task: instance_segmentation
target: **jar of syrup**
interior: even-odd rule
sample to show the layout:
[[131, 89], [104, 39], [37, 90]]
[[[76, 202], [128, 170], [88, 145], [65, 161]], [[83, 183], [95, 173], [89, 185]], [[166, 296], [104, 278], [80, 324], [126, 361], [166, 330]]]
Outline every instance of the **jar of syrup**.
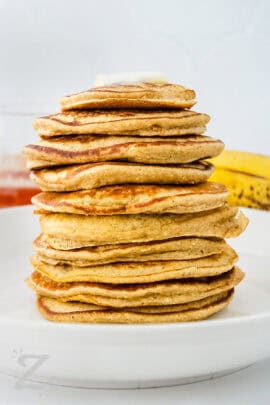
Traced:
[[34, 116], [26, 114], [6, 113], [0, 115], [0, 208], [13, 206], [26, 205], [31, 203], [31, 197], [40, 191], [31, 181], [29, 175], [29, 171], [26, 167], [26, 161], [22, 153], [23, 146], [29, 143], [35, 142], [36, 136], [32, 128], [32, 123]]

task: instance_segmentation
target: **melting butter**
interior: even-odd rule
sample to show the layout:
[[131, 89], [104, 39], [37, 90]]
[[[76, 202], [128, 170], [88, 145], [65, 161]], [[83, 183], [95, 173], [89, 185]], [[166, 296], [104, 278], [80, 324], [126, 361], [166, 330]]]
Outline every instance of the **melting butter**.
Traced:
[[168, 78], [163, 73], [155, 72], [123, 72], [125, 73], [111, 74], [100, 74], [96, 75], [95, 86], [103, 86], [121, 84], [138, 84], [143, 82], [150, 83], [168, 83]]

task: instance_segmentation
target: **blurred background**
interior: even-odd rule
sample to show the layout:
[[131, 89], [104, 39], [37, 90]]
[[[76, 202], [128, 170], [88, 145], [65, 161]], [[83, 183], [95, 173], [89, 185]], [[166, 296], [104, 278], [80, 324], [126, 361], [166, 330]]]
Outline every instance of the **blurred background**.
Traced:
[[17, 156], [23, 145], [37, 141], [31, 125], [33, 117], [59, 110], [58, 100], [63, 95], [93, 86], [96, 73], [113, 73], [131, 71], [156, 71], [165, 73], [172, 81], [196, 89], [198, 99], [197, 110], [213, 116], [208, 130], [209, 135], [223, 139], [227, 148], [270, 154], [270, 122], [269, 117], [270, 83], [269, 79], [270, 67], [270, 23], [270, 2], [266, 0], [194, 0], [190, 1], [176, 0], [110, 0], [38, 0], [18, 1], [0, 0], [0, 188], [1, 205], [12, 205], [12, 201], [18, 204], [18, 187], [21, 191], [21, 202], [28, 200], [32, 190], [21, 159]]

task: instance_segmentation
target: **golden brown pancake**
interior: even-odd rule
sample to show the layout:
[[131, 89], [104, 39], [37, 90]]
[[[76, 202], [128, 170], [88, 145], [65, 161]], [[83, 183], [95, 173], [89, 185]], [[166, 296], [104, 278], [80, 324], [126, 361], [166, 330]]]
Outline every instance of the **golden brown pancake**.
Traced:
[[33, 246], [36, 252], [49, 263], [57, 265], [70, 264], [77, 266], [92, 266], [116, 262], [140, 261], [167, 260], [187, 260], [205, 257], [223, 252], [228, 247], [224, 240], [218, 239], [196, 238], [197, 237], [172, 239], [162, 241], [139, 243], [112, 245], [108, 245], [67, 250], [59, 250], [55, 249], [48, 244], [46, 240], [46, 236], [41, 234], [34, 242]]
[[227, 245], [225, 251], [221, 253], [202, 258], [187, 260], [154, 261], [140, 262], [136, 262], [136, 258], [133, 262], [123, 262], [84, 267], [78, 267], [71, 262], [70, 264], [50, 264], [44, 256], [36, 255], [31, 258], [31, 262], [35, 270], [43, 274], [52, 280], [58, 282], [71, 282], [82, 281], [102, 283], [120, 284], [141, 283], [146, 283], [165, 280], [214, 276], [229, 271], [233, 266], [238, 258], [234, 250]]
[[68, 166], [37, 170], [32, 171], [30, 177], [43, 191], [68, 191], [87, 190], [104, 186], [130, 183], [131, 184], [195, 184], [207, 181], [213, 172], [214, 168], [211, 164], [201, 161], [180, 165], [147, 165], [135, 163], [111, 162], [96, 163]]
[[58, 322], [100, 323], [156, 323], [183, 322], [203, 320], [224, 309], [229, 303], [233, 296], [233, 288], [231, 290], [200, 300], [186, 304], [172, 305], [163, 307], [146, 307], [140, 310], [135, 308], [120, 309], [106, 308], [89, 304], [74, 302], [63, 302], [47, 297], [38, 297], [37, 302], [38, 311], [48, 320]]
[[118, 109], [140, 108], [144, 109], [173, 108], [190, 108], [196, 103], [195, 99], [196, 95], [194, 91], [186, 88], [180, 85], [167, 83], [141, 83], [131, 85], [123, 84], [107, 86], [97, 87], [75, 94], [63, 97], [60, 101], [62, 110], [85, 109]]
[[109, 186], [96, 189], [66, 193], [46, 192], [39, 193], [32, 198], [32, 202], [39, 210], [47, 212], [70, 213], [86, 215], [113, 215], [145, 213], [145, 214], [156, 213], [177, 213], [182, 214], [187, 213], [204, 211], [220, 207], [225, 204], [228, 193], [225, 186], [217, 183], [208, 182], [197, 185], [185, 186], [132, 185]]
[[244, 274], [239, 268], [235, 267], [234, 269], [220, 275], [195, 279], [172, 280], [155, 282], [142, 284], [113, 284], [82, 282], [65, 283], [55, 282], [35, 270], [27, 280], [28, 285], [39, 295], [45, 296], [63, 301], [76, 301], [90, 303], [97, 305], [121, 308], [133, 307], [170, 305], [186, 303], [198, 300], [230, 290], [240, 282], [243, 278]]
[[210, 119], [208, 115], [189, 110], [175, 111], [170, 111], [158, 110], [154, 111], [126, 110], [105, 111], [97, 110], [93, 111], [89, 110], [77, 110], [72, 111], [67, 111], [38, 118], [34, 120], [33, 125], [40, 135], [48, 137], [59, 135], [84, 134], [117, 135], [164, 136], [172, 136], [194, 134], [200, 135], [205, 131], [206, 125]]
[[24, 153], [28, 160], [28, 168], [39, 168], [51, 166], [84, 163], [121, 160], [133, 162], [152, 164], [176, 164], [187, 163], [201, 159], [217, 156], [224, 149], [224, 144], [219, 140], [210, 137], [198, 135], [192, 135], [177, 137], [150, 137], [112, 136], [72, 135], [68, 137], [64, 136], [58, 136], [40, 140], [38, 144], [28, 145], [24, 148]]
[[190, 236], [205, 237], [216, 237], [221, 238], [236, 237], [246, 228], [248, 221], [244, 214], [235, 207], [224, 206], [224, 207], [213, 210], [197, 213], [179, 215], [177, 214], [149, 214], [97, 216], [90, 216], [71, 214], [60, 214], [56, 213], [44, 214], [40, 215], [40, 223], [42, 231], [46, 236], [47, 242], [53, 247], [57, 249], [71, 249], [77, 247], [139, 242], [153, 241]]

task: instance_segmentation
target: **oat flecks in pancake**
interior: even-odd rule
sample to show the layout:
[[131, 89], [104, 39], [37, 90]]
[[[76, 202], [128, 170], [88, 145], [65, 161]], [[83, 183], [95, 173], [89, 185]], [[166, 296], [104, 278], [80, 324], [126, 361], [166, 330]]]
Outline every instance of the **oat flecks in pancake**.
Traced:
[[247, 225], [248, 221], [244, 214], [235, 207], [225, 206], [214, 210], [197, 213], [180, 215], [174, 214], [159, 215], [155, 214], [143, 215], [145, 214], [127, 215], [93, 216], [87, 216], [72, 214], [60, 214], [56, 213], [44, 214], [40, 216], [40, 221], [42, 232], [46, 235], [48, 243], [55, 248], [62, 248], [55, 245], [54, 240], [67, 240], [79, 245], [74, 247], [93, 246], [124, 243], [143, 242], [188, 236], [225, 238], [238, 236], [244, 230]]
[[193, 134], [198, 135], [203, 133], [210, 118], [207, 114], [200, 113], [188, 110], [176, 111], [168, 111], [160, 110], [152, 111], [132, 110], [110, 111], [94, 110], [96, 111], [82, 110], [78, 111], [74, 110], [59, 113], [35, 119], [33, 125], [40, 135], [49, 137], [59, 135], [83, 134], [118, 135], [161, 136], [172, 136]]
[[150, 164], [180, 164], [217, 156], [224, 149], [224, 144], [219, 140], [206, 136], [197, 135], [192, 135], [177, 137], [158, 137], [104, 136], [82, 135], [70, 135], [69, 137], [63, 136], [58, 136], [40, 140], [38, 144], [28, 145], [24, 148], [24, 153], [28, 160], [28, 168], [38, 168], [61, 165], [119, 160]]
[[109, 186], [90, 190], [66, 193], [45, 192], [35, 195], [32, 199], [32, 203], [39, 209], [51, 212], [80, 214], [85, 215], [106, 215], [123, 214], [152, 213], [176, 213], [180, 214], [210, 210], [224, 205], [228, 194], [226, 187], [220, 184], [211, 182], [207, 182], [199, 185], [187, 186], [169, 186], [147, 185], [127, 185]]
[[97, 87], [75, 94], [63, 97], [60, 101], [62, 110], [81, 109], [85, 108], [90, 109], [94, 109], [98, 108], [105, 109], [120, 108], [118, 109], [139, 108], [145, 109], [170, 108], [190, 108], [196, 103], [195, 99], [196, 95], [194, 91], [177, 84], [165, 83], [141, 83], [139, 84], [126, 84]]
[[156, 310], [151, 307], [139, 311], [133, 308], [118, 310], [112, 308], [108, 309], [87, 304], [73, 303], [64, 303], [51, 298], [43, 297], [38, 297], [37, 302], [37, 306], [41, 314], [47, 319], [51, 321], [62, 322], [101, 323], [147, 323], [180, 322], [196, 321], [206, 319], [225, 308], [229, 303], [233, 296], [233, 288], [227, 292], [218, 294], [211, 297], [193, 302], [189, 304], [175, 305], [160, 307]]
[[36, 170], [31, 171], [31, 179], [44, 191], [66, 191], [87, 190], [104, 186], [130, 183], [131, 184], [195, 184], [207, 181], [213, 172], [214, 168], [210, 163], [201, 161], [180, 165], [147, 165], [135, 163], [109, 162], [86, 164], [77, 165], [55, 168]]

